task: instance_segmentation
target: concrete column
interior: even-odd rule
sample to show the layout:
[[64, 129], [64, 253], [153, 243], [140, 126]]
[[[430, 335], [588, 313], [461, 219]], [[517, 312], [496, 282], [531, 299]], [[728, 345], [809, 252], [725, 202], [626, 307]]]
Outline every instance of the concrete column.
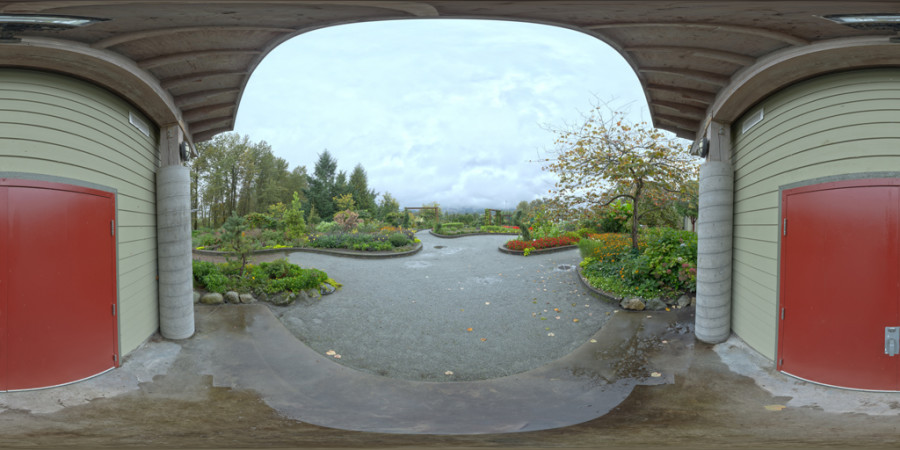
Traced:
[[170, 127], [161, 131], [161, 157], [163, 161], [179, 162], [161, 167], [157, 173], [157, 230], [158, 252], [159, 294], [159, 314], [161, 335], [168, 339], [184, 339], [193, 335], [194, 329], [192, 269], [190, 216], [190, 170], [172, 156], [173, 151], [176, 156], [180, 140], [180, 129], [172, 130], [177, 127]]
[[709, 343], [717, 343], [725, 341], [731, 334], [731, 316], [733, 221], [733, 199], [734, 173], [730, 159], [731, 147], [729, 126], [721, 124], [711, 123], [710, 150], [708, 160], [701, 166], [698, 226], [698, 267], [695, 336], [702, 341]]

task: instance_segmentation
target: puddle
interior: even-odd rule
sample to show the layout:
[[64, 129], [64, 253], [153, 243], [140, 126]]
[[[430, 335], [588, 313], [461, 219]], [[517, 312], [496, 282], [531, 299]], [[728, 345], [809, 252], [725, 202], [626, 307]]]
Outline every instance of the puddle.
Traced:
[[440, 245], [436, 246], [433, 247], [436, 249], [441, 249], [446, 248], [446, 246]]
[[404, 263], [404, 267], [411, 269], [423, 269], [428, 267], [432, 265], [430, 262], [422, 261], [409, 261]]
[[557, 267], [552, 270], [555, 272], [566, 272], [575, 270], [575, 265], [562, 264], [557, 266]]
[[495, 277], [474, 277], [470, 279], [477, 284], [486, 285], [491, 285], [502, 282], [501, 278]]

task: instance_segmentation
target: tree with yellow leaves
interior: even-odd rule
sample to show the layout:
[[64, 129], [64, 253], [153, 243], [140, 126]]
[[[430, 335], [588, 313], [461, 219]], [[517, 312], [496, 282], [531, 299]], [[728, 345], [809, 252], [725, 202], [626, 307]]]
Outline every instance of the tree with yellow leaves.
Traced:
[[563, 130], [553, 130], [558, 134], [555, 160], [546, 158], [543, 169], [557, 175], [559, 179], [551, 191], [552, 201], [557, 208], [569, 211], [584, 209], [602, 209], [619, 199], [627, 199], [632, 205], [632, 247], [637, 249], [638, 233], [641, 218], [648, 212], [678, 198], [687, 181], [696, 178], [697, 167], [686, 146], [680, 144], [674, 139], [644, 123], [630, 124], [625, 121], [622, 113], [608, 110], [604, 107], [595, 107], [582, 125]]

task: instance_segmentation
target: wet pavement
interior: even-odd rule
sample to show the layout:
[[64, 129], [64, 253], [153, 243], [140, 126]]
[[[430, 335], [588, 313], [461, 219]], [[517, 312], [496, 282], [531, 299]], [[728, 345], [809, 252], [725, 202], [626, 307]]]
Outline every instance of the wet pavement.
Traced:
[[287, 307], [272, 307], [273, 311], [291, 332], [319, 354], [340, 354], [339, 363], [372, 374], [417, 381], [460, 381], [483, 380], [521, 373], [541, 366], [572, 353], [602, 327], [616, 306], [593, 296], [579, 283], [575, 270], [581, 259], [577, 249], [525, 257], [501, 253], [497, 248], [511, 236], [475, 236], [453, 239], [441, 239], [420, 231], [423, 249], [415, 255], [383, 260], [363, 260], [308, 253], [290, 253], [290, 262], [323, 270], [345, 286], [339, 292], [319, 299], [305, 299]]
[[900, 444], [897, 422], [898, 394], [863, 393], [815, 386], [772, 372], [767, 361], [735, 339], [715, 347], [695, 342], [690, 331], [691, 318], [670, 313], [617, 313], [596, 338], [561, 360], [514, 379], [456, 383], [432, 383], [390, 379], [358, 372], [320, 356], [292, 337], [263, 305], [197, 306], [198, 333], [190, 339], [177, 342], [153, 340], [128, 357], [121, 368], [84, 382], [49, 390], [0, 394], [0, 446], [106, 447], [137, 446], [192, 447], [425, 447], [573, 447], [628, 446], [755, 447], [828, 446], [881, 447]]
[[577, 345], [568, 353], [518, 373], [476, 381], [433, 382], [385, 377], [344, 365], [299, 341], [266, 305], [196, 305], [197, 332], [192, 338], [176, 342], [153, 338], [124, 359], [122, 367], [88, 380], [54, 389], [0, 394], [0, 447], [150, 447], [285, 448], [308, 447], [671, 447], [712, 448], [735, 447], [894, 447], [900, 444], [900, 393], [872, 393], [827, 388], [775, 373], [772, 364], [735, 337], [715, 347], [694, 341], [692, 311], [616, 313], [590, 335], [573, 338]]

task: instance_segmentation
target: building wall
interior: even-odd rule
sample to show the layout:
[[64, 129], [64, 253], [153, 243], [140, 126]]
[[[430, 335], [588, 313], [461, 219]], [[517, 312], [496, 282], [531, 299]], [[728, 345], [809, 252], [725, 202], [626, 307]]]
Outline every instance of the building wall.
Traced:
[[[735, 333], [762, 354], [774, 360], [776, 352], [780, 227], [780, 189], [801, 184], [814, 184], [827, 178], [846, 179], [870, 177], [889, 172], [900, 172], [900, 69], [874, 69], [828, 75], [794, 85], [768, 98], [752, 109], [733, 126], [735, 179], [732, 327]], [[763, 120], [746, 131], [742, 131], [744, 123], [761, 109], [765, 112]]]
[[[120, 348], [123, 354], [132, 350], [158, 329], [158, 314], [155, 174], [159, 165], [157, 129], [136, 109], [110, 92], [86, 82], [50, 73], [0, 68], [0, 176], [42, 178], [73, 184], [83, 184], [115, 190], [117, 197], [118, 287]], [[130, 113], [149, 126], [149, 137], [129, 122]]]

